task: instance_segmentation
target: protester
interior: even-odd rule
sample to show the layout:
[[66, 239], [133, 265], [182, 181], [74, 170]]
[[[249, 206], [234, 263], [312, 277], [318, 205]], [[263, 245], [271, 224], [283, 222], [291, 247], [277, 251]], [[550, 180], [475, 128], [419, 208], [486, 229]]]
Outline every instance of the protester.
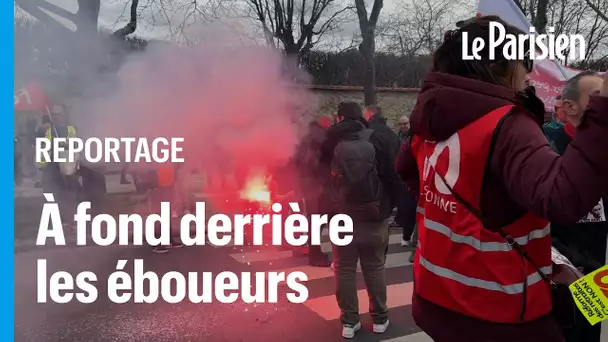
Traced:
[[[298, 172], [300, 180], [300, 185], [303, 194], [306, 212], [309, 216], [313, 214], [320, 214], [319, 202], [324, 183], [323, 181], [327, 178], [320, 174], [318, 164], [319, 160], [320, 148], [328, 128], [332, 125], [332, 121], [330, 117], [321, 116], [309, 124], [307, 133], [301, 142], [297, 149], [295, 159], [296, 168]], [[311, 240], [309, 239], [309, 262], [310, 266], [327, 267], [331, 265], [327, 255], [322, 252], [321, 247], [310, 244]]]
[[[171, 205], [171, 241], [170, 245], [162, 245], [152, 246], [153, 252], [161, 254], [167, 253], [171, 249], [184, 247], [183, 244], [173, 237], [175, 233], [173, 225], [175, 223], [179, 224], [179, 222], [175, 222], [178, 216], [174, 209], [177, 189], [176, 188], [177, 178], [176, 176], [179, 164], [173, 165], [169, 163], [158, 165], [155, 170], [157, 181], [156, 186], [150, 190], [149, 196], [150, 212], [161, 214], [161, 206], [162, 202], [169, 202]], [[160, 234], [160, 228], [159, 223], [156, 225], [157, 234]]]
[[397, 134], [400, 142], [401, 143], [408, 137], [410, 136], [410, 121], [408, 116], [406, 115], [402, 115], [398, 120], [398, 125], [399, 129]]
[[[398, 172], [411, 189], [422, 190], [420, 204], [422, 213], [419, 219], [419, 239], [414, 266], [415, 286], [412, 311], [416, 324], [436, 342], [459, 340], [470, 342], [483, 341], [565, 341], [553, 314], [551, 290], [547, 277], [552, 273], [551, 245], [549, 221], [567, 223], [575, 221], [591, 210], [608, 188], [608, 112], [608, 76], [599, 96], [591, 96], [576, 136], [562, 157], [552, 151], [541, 129], [545, 106], [532, 89], [525, 85], [526, 76], [532, 69], [532, 60], [506, 60], [502, 54], [504, 43], [495, 47], [495, 60], [489, 60], [489, 25], [491, 21], [501, 22], [507, 34], [520, 35], [520, 30], [493, 16], [479, 18], [457, 30], [446, 33], [443, 44], [434, 52], [431, 72], [426, 76], [411, 118], [413, 137], [405, 141], [395, 164]], [[471, 52], [473, 40], [482, 39], [485, 43], [480, 60], [462, 60], [463, 32], [468, 33], [467, 47]]]
[[[557, 238], [568, 245], [570, 260], [584, 269], [586, 274], [605, 264], [606, 235], [608, 230], [606, 230], [604, 200], [601, 200], [590, 214], [579, 220], [577, 225], [560, 229], [559, 225], [553, 225], [554, 238]], [[602, 87], [602, 78], [595, 72], [585, 71], [570, 79], [564, 87], [561, 102], [562, 117], [565, 123], [557, 127], [543, 127], [547, 137], [553, 144], [557, 153], [564, 154], [568, 145], [571, 143], [582, 120], [584, 112], [590, 97], [599, 94]], [[579, 244], [586, 241], [584, 248]], [[574, 229], [574, 227], [586, 227], [582, 229], [578, 228]], [[558, 234], [565, 234], [559, 237]]]
[[558, 94], [558, 96], [556, 96], [556, 99], [554, 107], [555, 115], [555, 120], [559, 122], [563, 122], [564, 121], [564, 117], [563, 113], [562, 104], [561, 94]]
[[320, 152], [320, 167], [328, 171], [329, 180], [323, 196], [323, 209], [332, 214], [343, 213], [351, 216], [354, 223], [354, 233], [353, 242], [345, 247], [333, 246], [337, 301], [342, 313], [341, 320], [343, 327], [342, 334], [343, 338], [352, 338], [360, 327], [356, 279], [357, 265], [359, 259], [370, 302], [370, 312], [373, 323], [373, 331], [377, 333], [385, 332], [389, 324], [388, 316], [385, 267], [385, 255], [389, 237], [388, 220], [394, 206], [398, 181], [393, 165], [392, 151], [384, 138], [369, 127], [358, 104], [351, 102], [340, 103], [337, 115], [338, 122], [328, 130]]
[[[607, 215], [605, 205], [607, 198], [603, 197], [590, 212], [577, 221], [573, 221], [568, 224], [552, 223], [551, 228], [553, 245], [577, 267], [581, 268], [585, 274], [589, 273], [605, 265], [606, 247], [606, 241], [608, 234], [608, 224], [605, 219]], [[564, 87], [561, 99], [565, 123], [559, 126], [551, 126], [545, 125], [543, 129], [556, 152], [563, 156], [566, 151], [567, 147], [575, 137], [577, 127], [579, 127], [591, 96], [598, 95], [602, 88], [602, 78], [596, 73], [587, 71], [580, 73], [569, 80]], [[571, 332], [568, 341], [587, 341], [592, 342], [600, 340], [601, 324], [591, 327], [586, 324]]]
[[[390, 225], [396, 226], [403, 229], [402, 246], [406, 247], [411, 245], [410, 239], [415, 226], [416, 210], [416, 200], [406, 189], [404, 185], [400, 182], [400, 187], [397, 193], [397, 214], [394, 220]], [[383, 115], [380, 107], [376, 106], [370, 106], [366, 108], [364, 116], [369, 123], [370, 128], [374, 130], [378, 136], [383, 138], [384, 143], [391, 152], [392, 159], [396, 158], [400, 146], [402, 141], [396, 133], [386, 125], [386, 119]], [[399, 132], [401, 133], [404, 126], [409, 129], [409, 120], [406, 116], [407, 125], [402, 125]]]
[[125, 162], [123, 162], [123, 164], [121, 168], [120, 179], [120, 184], [126, 185], [131, 183], [127, 178], [127, 176], [129, 172], [129, 163]]
[[397, 135], [387, 124], [387, 120], [384, 116], [380, 107], [378, 106], [367, 106], [364, 116], [368, 122], [369, 128], [373, 130], [375, 134], [384, 145], [385, 143], [385, 148], [389, 151], [391, 156], [396, 157], [400, 146], [400, 142]]
[[[80, 183], [76, 174], [64, 175], [61, 170], [60, 163], [52, 162], [47, 163], [44, 159], [37, 163], [42, 173], [42, 186], [45, 193], [53, 193], [57, 202], [61, 208], [62, 221], [65, 226], [74, 226], [74, 216], [78, 200]], [[50, 141], [57, 137], [71, 138], [77, 136], [76, 128], [68, 123], [68, 118], [64, 106], [57, 104], [50, 107], [50, 114], [43, 117], [43, 124], [38, 134]], [[53, 155], [52, 148], [49, 154]]]
[[555, 112], [555, 120], [549, 122], [545, 122], [543, 126], [543, 131], [548, 139], [552, 149], [557, 152], [561, 151], [563, 152], [569, 143], [570, 139], [564, 131], [563, 115], [563, 111], [561, 107], [561, 95], [558, 95], [556, 99]]
[[[411, 194], [405, 187], [402, 187], [399, 192], [397, 204], [397, 213], [393, 225], [403, 228], [403, 232], [401, 244], [404, 247], [409, 247], [414, 243], [413, 238], [413, 233], [415, 229], [416, 221], [416, 210], [417, 202], [415, 194]], [[411, 135], [409, 117], [405, 115], [400, 117], [398, 121], [399, 129], [398, 133], [399, 145]]]

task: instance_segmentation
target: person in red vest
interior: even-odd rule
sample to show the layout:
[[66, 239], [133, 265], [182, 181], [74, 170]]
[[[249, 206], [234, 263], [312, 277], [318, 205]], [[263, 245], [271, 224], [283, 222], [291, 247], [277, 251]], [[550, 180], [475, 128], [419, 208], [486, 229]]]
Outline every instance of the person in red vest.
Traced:
[[[574, 222], [590, 211], [608, 190], [608, 78], [604, 78], [601, 93], [590, 97], [583, 120], [576, 135], [562, 157], [552, 150], [541, 129], [545, 105], [524, 82], [533, 65], [531, 59], [507, 60], [502, 54], [504, 43], [496, 47], [495, 59], [489, 60], [489, 48], [481, 50], [481, 60], [463, 60], [463, 42], [471, 52], [472, 42], [479, 37], [489, 46], [490, 22], [500, 22], [509, 34], [523, 34], [494, 15], [478, 18], [457, 30], [446, 33], [443, 44], [434, 52], [431, 71], [426, 75], [416, 105], [410, 118], [413, 137], [404, 142], [396, 161], [396, 170], [411, 190], [420, 193], [418, 213], [419, 238], [414, 263], [414, 292], [412, 302], [412, 314], [416, 324], [435, 341], [500, 342], [564, 342], [563, 331], [552, 314], [552, 272], [550, 222]], [[467, 32], [468, 39], [463, 41], [463, 32]]]

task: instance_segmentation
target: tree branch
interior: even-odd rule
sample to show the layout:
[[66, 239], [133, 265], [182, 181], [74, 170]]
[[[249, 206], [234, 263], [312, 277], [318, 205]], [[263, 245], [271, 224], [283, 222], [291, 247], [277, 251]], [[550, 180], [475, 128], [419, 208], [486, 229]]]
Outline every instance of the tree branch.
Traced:
[[547, 16], [548, 0], [538, 0], [538, 1], [536, 9], [536, 14], [533, 20], [533, 24], [538, 32], [541, 33], [545, 33], [545, 31], [547, 24]]
[[369, 20], [369, 23], [374, 26], [374, 29], [376, 27], [378, 20], [380, 12], [383, 6], [383, 0], [374, 0], [373, 8], [372, 9]]
[[317, 31], [313, 31], [313, 35], [322, 35], [328, 28], [331, 24], [338, 16], [347, 11], [355, 9], [355, 7], [353, 6], [348, 6], [336, 12], [330, 17], [330, 18], [326, 20], [324, 24]]
[[608, 17], [604, 12], [603, 14], [599, 7], [593, 3], [592, 2], [591, 0], [585, 0], [587, 4], [597, 15], [598, 16], [603, 19], [603, 20], [608, 22]]
[[123, 27], [117, 30], [113, 34], [113, 36], [123, 38], [135, 32], [137, 27], [137, 11], [139, 0], [131, 0], [130, 17], [130, 21]]
[[355, 0], [356, 10], [358, 17], [360, 29], [362, 35], [366, 30], [368, 25], [369, 25], [367, 12], [365, 2], [364, 0]]

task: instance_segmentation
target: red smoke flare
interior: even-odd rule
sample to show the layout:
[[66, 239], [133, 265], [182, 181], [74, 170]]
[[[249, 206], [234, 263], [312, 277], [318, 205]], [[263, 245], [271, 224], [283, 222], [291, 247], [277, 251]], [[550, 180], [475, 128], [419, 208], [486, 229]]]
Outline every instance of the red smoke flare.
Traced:
[[240, 198], [247, 201], [260, 203], [262, 205], [271, 205], [271, 193], [268, 185], [269, 181], [267, 177], [262, 174], [257, 174], [247, 180], [244, 187], [240, 192]]

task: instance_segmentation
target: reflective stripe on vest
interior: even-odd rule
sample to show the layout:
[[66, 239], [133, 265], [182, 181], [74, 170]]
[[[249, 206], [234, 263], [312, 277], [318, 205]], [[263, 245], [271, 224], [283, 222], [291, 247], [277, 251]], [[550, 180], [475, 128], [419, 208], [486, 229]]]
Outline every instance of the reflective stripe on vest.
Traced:
[[481, 193], [493, 135], [499, 123], [513, 107], [506, 106], [494, 110], [463, 128], [444, 142], [426, 141], [416, 136], [411, 140], [411, 147], [419, 169], [421, 191], [417, 209], [418, 241], [416, 257], [414, 264], [415, 290], [420, 297], [450, 310], [482, 320], [499, 323], [517, 323], [534, 320], [551, 312], [550, 288], [542, 279], [535, 266], [548, 276], [552, 274], [550, 228], [547, 221], [529, 212], [502, 229], [509, 235], [530, 255], [535, 265], [526, 261], [497, 233], [486, 229], [477, 217], [455, 199], [451, 192], [450, 187], [474, 208], [481, 208]]
[[[502, 242], [483, 242], [472, 236], [467, 236], [456, 233], [450, 228], [440, 223], [424, 217], [424, 226], [428, 229], [444, 235], [449, 238], [452, 242], [465, 244], [481, 252], [511, 251], [512, 249], [506, 241]], [[530, 240], [544, 238], [550, 235], [550, 227], [548, 224], [545, 228], [530, 231], [527, 235], [519, 237], [512, 237], [519, 245], [523, 246], [527, 245]]]
[[[73, 126], [72, 126], [67, 126], [67, 138], [77, 137], [76, 130]], [[52, 141], [53, 137], [52, 130], [54, 129], [51, 127], [52, 128], [48, 128], [45, 132], [45, 138], [51, 141]], [[37, 162], [37, 166], [40, 168], [46, 165], [46, 161], [42, 160], [39, 162]]]
[[[450, 228], [438, 222], [429, 219], [425, 217], [423, 222], [426, 228], [435, 231], [444, 235], [454, 242], [457, 243], [464, 243], [480, 251], [509, 251], [512, 249], [507, 242], [483, 242], [471, 236], [467, 236], [456, 233]], [[549, 224], [547, 226], [541, 229], [530, 231], [527, 235], [519, 237], [513, 237], [514, 240], [521, 246], [527, 245], [530, 240], [544, 238], [550, 235], [551, 230]], [[418, 206], [416, 209], [418, 213], [424, 215], [424, 208]]]
[[[497, 282], [473, 278], [463, 275], [442, 267], [432, 264], [421, 255], [418, 262], [429, 271], [441, 277], [453, 280], [468, 286], [493, 291], [501, 292], [507, 294], [523, 294], [524, 286], [523, 282], [514, 284], [501, 284]], [[535, 271], [527, 276], [527, 285], [530, 286], [542, 281], [542, 277]], [[547, 266], [540, 269], [544, 274], [552, 274], [552, 266]]]

